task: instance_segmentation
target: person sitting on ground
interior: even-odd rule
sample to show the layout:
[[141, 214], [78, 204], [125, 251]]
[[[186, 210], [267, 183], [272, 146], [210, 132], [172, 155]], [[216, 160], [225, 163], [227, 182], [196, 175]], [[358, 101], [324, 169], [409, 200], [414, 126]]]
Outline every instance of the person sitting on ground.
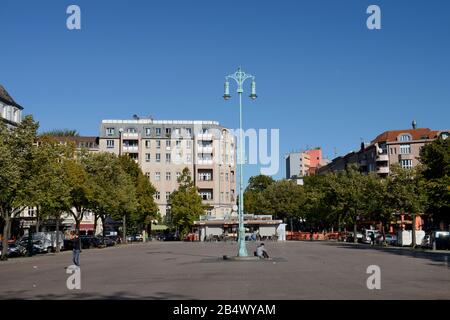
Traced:
[[262, 259], [268, 259], [269, 257], [269, 256], [264, 246], [264, 243], [261, 243], [258, 247], [257, 245], [256, 252], [255, 250], [254, 255]]

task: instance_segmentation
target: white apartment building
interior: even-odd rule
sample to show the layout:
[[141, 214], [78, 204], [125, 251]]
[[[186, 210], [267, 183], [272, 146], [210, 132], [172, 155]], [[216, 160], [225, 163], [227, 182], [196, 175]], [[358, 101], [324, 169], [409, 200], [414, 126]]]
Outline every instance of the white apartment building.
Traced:
[[168, 202], [171, 193], [178, 188], [177, 178], [181, 175], [183, 169], [187, 167], [193, 175], [193, 180], [207, 208], [205, 215], [221, 218], [231, 214], [233, 206], [236, 202], [236, 144], [234, 136], [227, 128], [221, 127], [217, 121], [187, 121], [167, 120], [137, 119], [131, 120], [102, 120], [99, 142], [99, 151], [104, 152], [110, 152], [120, 155], [126, 154], [136, 161], [157, 190], [155, 200], [158, 205], [161, 216], [170, 215], [170, 206]]
[[1, 84], [0, 86], [0, 121], [5, 122], [8, 127], [15, 127], [21, 122], [22, 118], [22, 113], [23, 107], [16, 103], [6, 90]]

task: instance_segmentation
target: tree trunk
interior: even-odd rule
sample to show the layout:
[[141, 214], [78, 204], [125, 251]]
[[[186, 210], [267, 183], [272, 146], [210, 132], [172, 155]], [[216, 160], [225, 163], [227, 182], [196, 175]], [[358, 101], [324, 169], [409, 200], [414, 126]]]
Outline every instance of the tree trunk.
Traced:
[[[97, 225], [98, 218], [99, 218], [97, 214], [94, 214], [94, 229], [93, 227], [94, 231], [94, 236], [96, 235]], [[102, 221], [103, 223], [103, 218]], [[104, 234], [103, 235], [104, 237]]]
[[355, 220], [354, 225], [354, 243], [357, 243], [358, 239], [357, 238], [357, 223]]
[[80, 231], [80, 225], [81, 221], [77, 219], [75, 219], [75, 230], [78, 235]]
[[124, 214], [123, 217], [123, 241], [126, 245], [127, 242], [126, 229], [126, 214]]
[[59, 231], [60, 215], [59, 215], [57, 216], [56, 217], [56, 245], [55, 252], [58, 253], [60, 252], [60, 244]]
[[39, 232], [41, 220], [40, 219], [40, 210], [38, 205], [36, 208], [36, 232]]
[[416, 214], [414, 212], [412, 215], [412, 248], [415, 249], [416, 245], [416, 220], [415, 222], [416, 218]]
[[0, 260], [5, 261], [8, 259], [8, 253], [9, 249], [8, 242], [11, 225], [11, 219], [9, 213], [9, 211], [4, 219], [3, 235], [2, 242], [2, 251], [1, 255]]
[[106, 219], [104, 215], [101, 215], [100, 218], [102, 222], [102, 234], [103, 238], [105, 237], [106, 233], [105, 225], [105, 221]]

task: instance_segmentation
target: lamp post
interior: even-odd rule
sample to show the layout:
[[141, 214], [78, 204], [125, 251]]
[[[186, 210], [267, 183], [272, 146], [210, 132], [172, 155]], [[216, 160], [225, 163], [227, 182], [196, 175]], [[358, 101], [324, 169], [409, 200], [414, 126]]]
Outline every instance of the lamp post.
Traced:
[[242, 101], [243, 85], [246, 79], [252, 79], [251, 87], [251, 91], [250, 98], [254, 101], [257, 97], [256, 92], [256, 88], [255, 77], [242, 71], [240, 66], [237, 71], [234, 73], [225, 77], [224, 96], [222, 97], [226, 100], [230, 100], [231, 96], [229, 92], [229, 79], [235, 80], [237, 84], [237, 92], [239, 96], [239, 111], [240, 131], [239, 154], [240, 161], [239, 162], [240, 181], [239, 182], [239, 203], [238, 212], [239, 220], [238, 253], [238, 257], [247, 257], [248, 255], [245, 240], [244, 215], [243, 178], [243, 166], [244, 156], [243, 147], [244, 147], [242, 123]]

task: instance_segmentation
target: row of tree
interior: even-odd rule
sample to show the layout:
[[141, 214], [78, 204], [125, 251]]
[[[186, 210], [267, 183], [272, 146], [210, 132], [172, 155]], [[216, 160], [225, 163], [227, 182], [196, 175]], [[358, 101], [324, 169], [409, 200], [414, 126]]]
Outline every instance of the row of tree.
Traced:
[[304, 185], [299, 185], [293, 181], [287, 180], [275, 181], [270, 177], [262, 175], [251, 177], [244, 195], [245, 212], [256, 214], [269, 214], [286, 221], [292, 219], [303, 221], [305, 226], [309, 228], [332, 229], [339, 230], [344, 226], [352, 226], [355, 230], [359, 221], [374, 221], [381, 222], [385, 226], [391, 222], [395, 213], [405, 213], [413, 216], [419, 213], [431, 213], [435, 221], [450, 221], [450, 139], [438, 139], [423, 147], [420, 154], [421, 165], [411, 169], [404, 169], [396, 165], [392, 166], [390, 176], [382, 178], [375, 173], [363, 174], [357, 166], [349, 166], [345, 171], [317, 176], [304, 177]]
[[[95, 230], [98, 219], [102, 221], [104, 226], [107, 217], [128, 222], [129, 226], [144, 226], [151, 225], [151, 219], [159, 219], [154, 199], [155, 189], [134, 160], [126, 156], [119, 156], [109, 153], [89, 153], [85, 151], [77, 152], [73, 144], [60, 144], [51, 134], [37, 136], [38, 124], [28, 115], [17, 128], [7, 128], [4, 124], [0, 124], [0, 218], [3, 225], [3, 242], [2, 259], [7, 259], [8, 241], [10, 236], [12, 219], [16, 218], [27, 207], [35, 207], [37, 215], [36, 229], [39, 230], [41, 221], [51, 218], [55, 220], [58, 231], [62, 214], [71, 214], [75, 222], [75, 228], [79, 232], [81, 220], [88, 211], [95, 214]], [[122, 231], [126, 236], [126, 230]]]

